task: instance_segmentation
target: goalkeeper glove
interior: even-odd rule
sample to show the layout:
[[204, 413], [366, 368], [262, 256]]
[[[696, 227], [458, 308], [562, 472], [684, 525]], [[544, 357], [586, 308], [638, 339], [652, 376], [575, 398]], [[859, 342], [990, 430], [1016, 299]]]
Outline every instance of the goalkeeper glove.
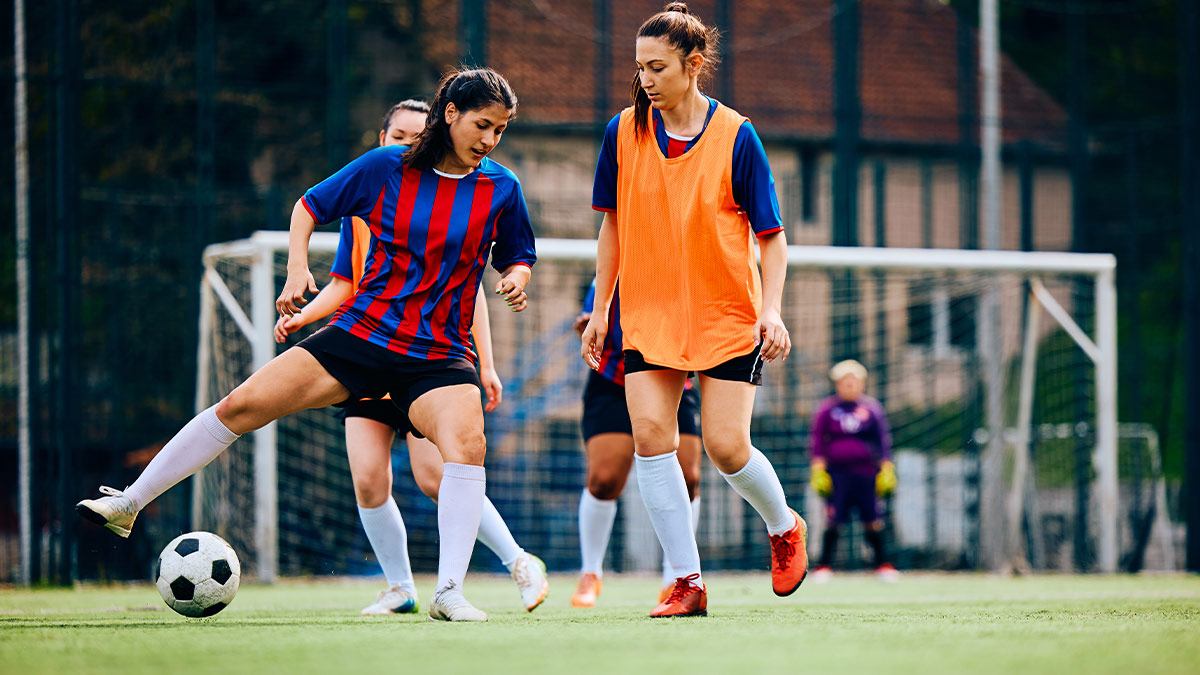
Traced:
[[881, 463], [880, 469], [876, 477], [876, 481], [875, 486], [877, 495], [881, 497], [888, 497], [894, 490], [897, 483], [897, 478], [894, 465], [891, 461], [885, 461]]
[[822, 498], [826, 498], [832, 495], [833, 489], [831, 476], [827, 471], [823, 464], [814, 464], [811, 471], [810, 479], [810, 483], [815, 492]]

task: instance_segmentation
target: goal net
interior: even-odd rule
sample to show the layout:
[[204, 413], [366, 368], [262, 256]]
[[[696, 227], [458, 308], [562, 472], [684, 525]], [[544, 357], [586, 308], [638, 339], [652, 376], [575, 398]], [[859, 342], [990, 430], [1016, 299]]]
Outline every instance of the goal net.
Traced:
[[[1139, 555], [1146, 566], [1174, 568], [1164, 505], [1159, 502], [1157, 448], [1140, 428], [1121, 436], [1116, 417], [1114, 258], [1106, 255], [791, 246], [783, 315], [794, 344], [790, 358], [767, 365], [754, 410], [752, 440], [772, 460], [791, 502], [810, 521], [810, 554], [819, 552], [824, 517], [822, 503], [809, 489], [809, 428], [814, 407], [833, 390], [826, 373], [835, 361], [853, 357], [868, 366], [868, 393], [882, 402], [890, 418], [899, 486], [884, 505], [891, 558], [904, 567], [1115, 571], [1123, 556]], [[579, 423], [586, 371], [572, 325], [594, 273], [594, 241], [541, 239], [526, 312], [518, 314], [492, 309], [492, 336], [505, 399], [497, 411], [486, 414], [488, 494], [522, 546], [559, 572], [579, 569], [578, 505], [587, 469]], [[248, 573], [268, 581], [282, 575], [379, 573], [358, 520], [341, 425], [330, 408], [294, 414], [241, 439], [196, 477], [193, 506], [194, 527], [216, 532], [235, 546]], [[273, 341], [274, 301], [285, 277], [287, 232], [258, 232], [252, 238], [208, 247], [202, 291], [197, 410], [213, 404], [283, 348]], [[705, 460], [698, 539], [705, 569], [766, 570], [769, 552], [762, 521]], [[412, 481], [405, 444], [399, 438], [393, 450], [394, 496], [406, 521], [414, 570], [434, 571], [437, 557], [436, 507]], [[648, 572], [659, 568], [661, 554], [633, 479], [622, 494], [605, 569]], [[312, 271], [323, 284], [337, 244], [336, 234], [318, 232], [311, 241]], [[842, 536], [837, 565], [851, 567], [870, 564], [857, 536]], [[473, 569], [503, 571], [496, 557], [478, 545]], [[490, 269], [484, 285], [497, 281]]]

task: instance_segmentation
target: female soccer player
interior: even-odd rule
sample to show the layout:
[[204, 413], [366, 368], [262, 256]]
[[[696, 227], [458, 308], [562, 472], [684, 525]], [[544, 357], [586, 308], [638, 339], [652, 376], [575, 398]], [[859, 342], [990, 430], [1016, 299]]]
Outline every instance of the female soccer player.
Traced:
[[[684, 480], [675, 452], [676, 412], [689, 371], [698, 371], [702, 400], [702, 427], [707, 454], [728, 481], [763, 517], [770, 537], [773, 590], [781, 596], [795, 592], [807, 572], [806, 524], [788, 505], [776, 473], [767, 458], [751, 445], [749, 433], [753, 403], [763, 363], [788, 356], [791, 341], [780, 315], [787, 249], [769, 167], [762, 145], [747, 119], [698, 91], [698, 80], [715, 62], [718, 35], [676, 2], [641, 25], [636, 38], [637, 75], [632, 85], [634, 104], [612, 119], [606, 129], [595, 180], [593, 207], [606, 213], [599, 235], [595, 304], [582, 338], [582, 356], [594, 368], [598, 368], [600, 351], [610, 327], [606, 316], [619, 278], [627, 395], [637, 455], [635, 464], [641, 493], [676, 579], [672, 593], [652, 611], [651, 616], [705, 615], [707, 602]], [[757, 236], [762, 260], [761, 281], [755, 261], [751, 235]], [[680, 154], [670, 152], [671, 143], [685, 146]]]
[[814, 413], [811, 437], [811, 483], [815, 491], [826, 499], [826, 523], [821, 556], [813, 575], [813, 583], [824, 583], [832, 577], [832, 565], [841, 526], [849, 523], [852, 510], [856, 510], [865, 526], [865, 537], [874, 550], [876, 575], [887, 582], [898, 580], [899, 573], [886, 559], [882, 534], [884, 523], [878, 508], [878, 497], [887, 496], [895, 489], [896, 478], [891, 452], [891, 438], [887, 416], [878, 400], [864, 394], [868, 371], [856, 360], [846, 360], [835, 365], [829, 372], [837, 393], [822, 401]]
[[[369, 616], [418, 611], [417, 593], [408, 556], [406, 527], [392, 495], [391, 448], [397, 433], [407, 434], [410, 463], [419, 489], [436, 502], [443, 472], [443, 460], [436, 446], [413, 431], [407, 418], [388, 398], [352, 401], [342, 411], [346, 429], [347, 449], [360, 519], [389, 584], [362, 613]], [[360, 217], [342, 218], [340, 241], [329, 283], [299, 314], [278, 319], [274, 330], [276, 341], [283, 343], [289, 334], [330, 314], [353, 295], [364, 274], [372, 237], [369, 227]], [[532, 611], [546, 598], [548, 587], [544, 564], [519, 546], [499, 513], [485, 495], [478, 538], [501, 559], [518, 585], [526, 611]], [[430, 106], [423, 101], [408, 99], [392, 107], [384, 115], [379, 136], [379, 146], [410, 145], [424, 128]], [[484, 410], [493, 411], [502, 399], [502, 385], [493, 363], [487, 302], [476, 300], [472, 332], [479, 358], [481, 383], [488, 400]]]
[[329, 325], [266, 364], [221, 401], [192, 420], [160, 452], [127, 490], [101, 489], [108, 496], [78, 503], [79, 514], [127, 537], [138, 512], [159, 494], [206, 465], [241, 435], [294, 412], [389, 394], [418, 430], [436, 444], [445, 461], [438, 510], [440, 548], [438, 579], [429, 614], [435, 620], [484, 621], [488, 617], [464, 599], [462, 586], [479, 524], [485, 487], [483, 413], [468, 335], [481, 276], [489, 255], [502, 277], [495, 289], [516, 312], [527, 307], [526, 287], [536, 258], [532, 230], [520, 186], [512, 172], [487, 158], [516, 112], [517, 99], [506, 79], [487, 68], [450, 73], [441, 82], [427, 126], [411, 147], [393, 146], [373, 149], [310, 190], [296, 204], [292, 213], [287, 280], [276, 304], [281, 316], [298, 314], [308, 292], [318, 291], [308, 267], [308, 241], [317, 224], [355, 215], [365, 219], [376, 242], [359, 292], [337, 310]]
[[[590, 373], [583, 395], [582, 429], [587, 457], [587, 476], [579, 507], [579, 531], [582, 563], [580, 580], [570, 603], [576, 607], [593, 607], [602, 588], [602, 562], [608, 546], [617, 507], [617, 500], [622, 492], [633, 462], [634, 442], [624, 388], [624, 362], [621, 346], [619, 300], [614, 296], [609, 315], [611, 329], [604, 342], [600, 357], [600, 367]], [[690, 500], [692, 530], [698, 526], [701, 442], [699, 425], [700, 403], [696, 390], [688, 385], [683, 392], [677, 415], [679, 434], [678, 454]], [[576, 321], [576, 330], [582, 334], [594, 302], [594, 282], [583, 304], [583, 309]], [[658, 601], [668, 596], [674, 585], [673, 571], [663, 555], [663, 590]]]

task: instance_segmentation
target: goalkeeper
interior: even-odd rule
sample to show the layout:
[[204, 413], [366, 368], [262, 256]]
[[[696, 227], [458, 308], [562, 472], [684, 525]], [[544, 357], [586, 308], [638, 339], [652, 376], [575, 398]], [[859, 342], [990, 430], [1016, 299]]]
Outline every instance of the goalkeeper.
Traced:
[[813, 581], [821, 584], [832, 577], [832, 565], [841, 526], [849, 522], [852, 512], [856, 510], [865, 527], [865, 536], [874, 551], [876, 575], [884, 581], [895, 581], [900, 573], [887, 561], [882, 535], [883, 521], [878, 498], [890, 495], [897, 482], [891, 452], [891, 439], [887, 417], [879, 401], [864, 394], [867, 372], [863, 365], [853, 359], [837, 363], [829, 372], [837, 393], [822, 401], [814, 415], [811, 436], [811, 485], [826, 502], [826, 526], [820, 560], [813, 574]]

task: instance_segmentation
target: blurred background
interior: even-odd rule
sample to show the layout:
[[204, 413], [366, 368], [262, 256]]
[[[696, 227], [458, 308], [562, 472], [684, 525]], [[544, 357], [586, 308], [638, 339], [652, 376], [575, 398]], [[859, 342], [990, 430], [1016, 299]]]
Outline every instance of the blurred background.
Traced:
[[[1095, 539], [1106, 526], [1117, 530], [1121, 570], [1200, 568], [1200, 499], [1183, 488], [1200, 477], [1197, 269], [1197, 4], [1178, 0], [1002, 0], [998, 4], [1002, 185], [995, 243], [982, 221], [980, 2], [927, 0], [713, 0], [688, 3], [693, 13], [722, 30], [722, 62], [703, 90], [750, 118], [768, 149], [789, 244], [1116, 254], [1120, 523], [1095, 522], [1096, 371], [1082, 350], [1043, 320], [1030, 437], [1034, 470], [1014, 527], [995, 518], [1012, 486], [1011, 458], [987, 462], [985, 347], [1002, 358], [1005, 423], [1013, 426], [1027, 277], [984, 274], [807, 270], [789, 277], [786, 319], [803, 341], [759, 397], [754, 434], [796, 499], [808, 489], [808, 423], [816, 403], [832, 391], [824, 372], [839, 358], [858, 357], [872, 372], [870, 390], [892, 415], [901, 484], [889, 506], [888, 542], [901, 568], [998, 569], [1013, 567], [1013, 551], [998, 544], [1006, 528], [1021, 533], [1020, 568], [1099, 572]], [[401, 98], [431, 98], [440, 75], [456, 65], [488, 65], [507, 76], [520, 98], [519, 116], [493, 156], [520, 176], [538, 237], [592, 239], [600, 221], [588, 205], [603, 125], [629, 102], [635, 30], [661, 3], [629, 0], [161, 1], [54, 0], [24, 3], [24, 76], [10, 48], [0, 55], [0, 128], [7, 159], [0, 164], [0, 213], [17, 213], [16, 166], [28, 169], [29, 359], [18, 360], [17, 217], [0, 216], [0, 582], [144, 579], [162, 545], [181, 531], [203, 526], [231, 540], [254, 573], [261, 545], [255, 538], [254, 440], [245, 439], [207, 471], [203, 491], [187, 480], [148, 508], [128, 542], [76, 520], [72, 506], [102, 484], [124, 487], [189, 417], [248, 375], [252, 348], [212, 306], [208, 363], [198, 363], [205, 247], [287, 227], [288, 213], [303, 191], [376, 144], [381, 114]], [[585, 260], [540, 262], [532, 317], [496, 317], [498, 364], [507, 386], [504, 407], [489, 419], [489, 493], [522, 545], [561, 572], [579, 566], [575, 514], [585, 466], [577, 420], [584, 372], [570, 328], [594, 269]], [[378, 573], [354, 508], [340, 425], [318, 410], [279, 425], [277, 570], [285, 575]], [[757, 517], [706, 467], [700, 541], [706, 565], [719, 569], [761, 569], [768, 553]], [[436, 508], [415, 490], [401, 443], [395, 449], [396, 486], [418, 572], [432, 570], [436, 556]], [[632, 488], [624, 496], [608, 564], [618, 571], [653, 569], [656, 546]], [[23, 367], [30, 380], [30, 555], [23, 579], [20, 538], [18, 383]], [[1086, 332], [1095, 333], [1096, 298], [1089, 279], [1064, 275], [1045, 282]], [[252, 261], [231, 255], [209, 259], [250, 314]], [[987, 289], [999, 289], [1004, 336], [989, 342], [978, 306]], [[843, 537], [842, 565], [867, 564], [853, 537]], [[28, 112], [27, 154], [17, 152], [17, 108]], [[4, 0], [0, 33], [14, 35], [14, 2]], [[480, 549], [473, 562], [479, 569], [502, 569]], [[314, 257], [314, 271], [328, 271], [329, 251]]]

